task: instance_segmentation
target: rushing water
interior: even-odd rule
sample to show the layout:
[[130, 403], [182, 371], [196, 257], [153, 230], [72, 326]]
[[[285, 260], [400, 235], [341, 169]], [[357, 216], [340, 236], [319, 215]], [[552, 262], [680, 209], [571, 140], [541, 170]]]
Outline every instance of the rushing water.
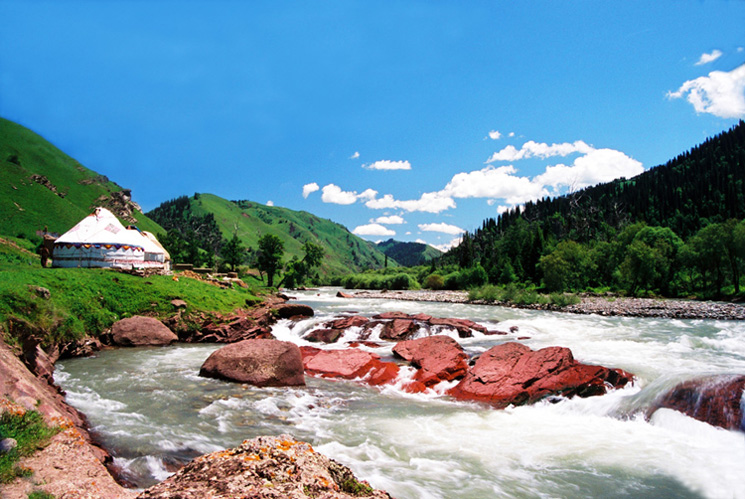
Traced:
[[[358, 476], [400, 498], [583, 497], [688, 497], [745, 498], [745, 434], [713, 427], [670, 410], [658, 410], [649, 421], [643, 415], [656, 396], [685, 378], [712, 373], [745, 373], [745, 322], [724, 321], [606, 318], [470, 305], [334, 298], [335, 289], [300, 293], [299, 301], [315, 308], [316, 317], [296, 324], [284, 320], [273, 328], [277, 338], [306, 345], [301, 336], [324, 321], [351, 311], [368, 316], [385, 311], [423, 312], [438, 317], [467, 318], [504, 332], [517, 325], [517, 330], [505, 336], [479, 336], [458, 340], [470, 355], [481, 352], [496, 344], [527, 336], [522, 342], [535, 349], [553, 345], [569, 347], [580, 362], [623, 368], [638, 375], [635, 385], [603, 396], [497, 410], [476, 404], [456, 402], [434, 392], [416, 395], [403, 393], [394, 386], [378, 389], [351, 382], [307, 378], [306, 388], [260, 388], [197, 377], [202, 362], [220, 345], [178, 345], [165, 348], [139, 348], [105, 351], [94, 357], [60, 361], [55, 379], [67, 392], [68, 401], [88, 416], [94, 430], [131, 481], [142, 488], [165, 478], [175, 466], [203, 453], [237, 445], [244, 439], [266, 434], [291, 433], [323, 453], [351, 467]], [[392, 345], [370, 350], [389, 358]], [[340, 341], [354, 341], [357, 332], [350, 329]]]

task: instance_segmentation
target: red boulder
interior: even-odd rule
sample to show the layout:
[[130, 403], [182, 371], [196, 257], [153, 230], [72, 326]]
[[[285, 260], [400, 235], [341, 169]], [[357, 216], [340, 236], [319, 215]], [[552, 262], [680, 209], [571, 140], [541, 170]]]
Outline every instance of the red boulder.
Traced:
[[734, 376], [730, 375], [720, 375], [686, 381], [678, 385], [664, 395], [657, 402], [651, 412], [655, 411], [660, 408], [669, 408], [683, 413], [693, 418], [725, 429], [745, 431], [745, 415], [743, 411], [743, 393], [745, 389], [745, 375]]
[[266, 386], [301, 386], [305, 384], [301, 351], [294, 343], [270, 339], [252, 339], [230, 344], [213, 352], [202, 365], [199, 375], [202, 376], [246, 383], [261, 387]]
[[177, 335], [161, 322], [155, 318], [140, 316], [134, 316], [134, 317], [123, 319], [113, 324], [111, 331], [111, 339], [113, 344], [120, 346], [153, 346], [168, 345], [178, 340]]
[[443, 381], [449, 381], [464, 377], [468, 370], [468, 358], [460, 345], [453, 339], [447, 336], [437, 335], [433, 336], [399, 342], [393, 349], [393, 353], [410, 362], [418, 370], [413, 378], [428, 387]]
[[448, 393], [455, 398], [488, 402], [498, 407], [505, 407], [511, 404], [518, 405], [534, 402], [551, 395], [573, 396], [578, 395], [584, 397], [606, 393], [606, 386], [622, 387], [634, 377], [622, 370], [582, 364], [576, 361], [569, 349], [560, 347], [549, 347], [534, 351], [522, 344], [509, 342], [491, 348], [480, 356], [465, 378]]
[[383, 329], [380, 334], [380, 339], [395, 340], [403, 340], [408, 338], [414, 334], [415, 332], [419, 330], [419, 325], [414, 322], [415, 321], [404, 319], [394, 319], [384, 324]]
[[365, 382], [371, 385], [379, 385], [392, 382], [397, 376], [399, 368], [395, 363], [382, 361], [380, 357], [376, 354], [354, 348], [339, 350], [323, 350], [311, 347], [302, 347], [303, 361], [306, 373], [313, 376], [328, 378], [357, 379], [364, 378]]

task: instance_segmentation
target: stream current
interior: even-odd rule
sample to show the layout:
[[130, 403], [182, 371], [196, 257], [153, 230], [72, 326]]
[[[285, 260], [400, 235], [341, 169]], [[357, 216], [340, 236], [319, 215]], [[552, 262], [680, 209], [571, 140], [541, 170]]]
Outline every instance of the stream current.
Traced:
[[[295, 293], [299, 302], [313, 306], [316, 316], [299, 322], [281, 321], [272, 329], [276, 338], [305, 346], [302, 336], [322, 323], [351, 312], [365, 317], [390, 310], [469, 319], [509, 335], [460, 339], [454, 331], [440, 331], [456, 339], [471, 356], [499, 343], [518, 340], [534, 349], [556, 345], [570, 348], [578, 361], [628, 370], [638, 376], [634, 385], [598, 397], [555, 400], [497, 411], [481, 404], [456, 402], [441, 394], [444, 389], [416, 395], [404, 393], [394, 385], [380, 389], [349, 381], [306, 378], [306, 388], [261, 388], [198, 377], [199, 367], [220, 344], [179, 344], [163, 348], [123, 348], [101, 352], [92, 357], [59, 361], [54, 379], [67, 392], [67, 401], [87, 415], [98, 439], [109, 449], [126, 478], [142, 489], [164, 479], [180, 465], [197, 455], [239, 445], [246, 438], [287, 433], [312, 444], [315, 449], [353, 469], [357, 476], [399, 498], [588, 497], [682, 497], [745, 498], [745, 434], [716, 428], [663, 408], [647, 419], [643, 416], [656, 397], [679, 382], [699, 375], [745, 373], [745, 321], [646, 319], [576, 315], [485, 306], [372, 299], [336, 299], [336, 288]], [[336, 343], [323, 348], [337, 348], [357, 339], [358, 331], [352, 328]], [[392, 343], [379, 348], [364, 348], [391, 359]]]

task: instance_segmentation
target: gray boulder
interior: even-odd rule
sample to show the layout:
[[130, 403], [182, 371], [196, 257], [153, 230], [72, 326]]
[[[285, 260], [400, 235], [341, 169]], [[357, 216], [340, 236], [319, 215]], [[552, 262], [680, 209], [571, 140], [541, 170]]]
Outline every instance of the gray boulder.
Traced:
[[200, 371], [200, 376], [240, 382], [262, 387], [267, 386], [301, 386], [305, 384], [302, 356], [299, 348], [293, 343], [270, 339], [250, 339], [227, 345], [213, 352], [202, 365]]

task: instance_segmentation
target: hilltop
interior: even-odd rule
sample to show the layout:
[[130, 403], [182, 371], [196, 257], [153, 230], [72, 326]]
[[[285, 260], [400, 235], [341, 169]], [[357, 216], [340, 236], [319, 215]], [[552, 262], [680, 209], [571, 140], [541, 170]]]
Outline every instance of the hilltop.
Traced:
[[165, 202], [146, 214], [168, 230], [177, 230], [183, 236], [192, 230], [207, 246], [212, 241], [217, 242], [221, 238], [230, 239], [235, 233], [247, 248], [256, 249], [260, 238], [269, 233], [283, 240], [286, 260], [293, 257], [303, 258], [302, 245], [309, 240], [321, 245], [326, 253], [320, 272], [327, 274], [340, 274], [371, 268], [382, 268], [385, 263], [385, 255], [373, 244], [358, 237], [339, 224], [303, 211], [296, 211], [281, 207], [265, 205], [245, 200], [229, 201], [213, 194], [196, 194], [191, 197], [184, 196]]
[[50, 232], [60, 234], [67, 231], [97, 206], [104, 206], [116, 214], [125, 225], [133, 224], [144, 230], [156, 233], [163, 229], [143, 214], [139, 206], [131, 200], [131, 193], [107, 178], [82, 165], [37, 134], [16, 123], [0, 118], [0, 234], [30, 240], [38, 240], [37, 232], [47, 227]]
[[426, 264], [442, 255], [441, 251], [427, 244], [414, 242], [400, 242], [390, 238], [389, 240], [378, 243], [377, 248], [384, 252], [390, 258], [402, 265], [408, 267]]

